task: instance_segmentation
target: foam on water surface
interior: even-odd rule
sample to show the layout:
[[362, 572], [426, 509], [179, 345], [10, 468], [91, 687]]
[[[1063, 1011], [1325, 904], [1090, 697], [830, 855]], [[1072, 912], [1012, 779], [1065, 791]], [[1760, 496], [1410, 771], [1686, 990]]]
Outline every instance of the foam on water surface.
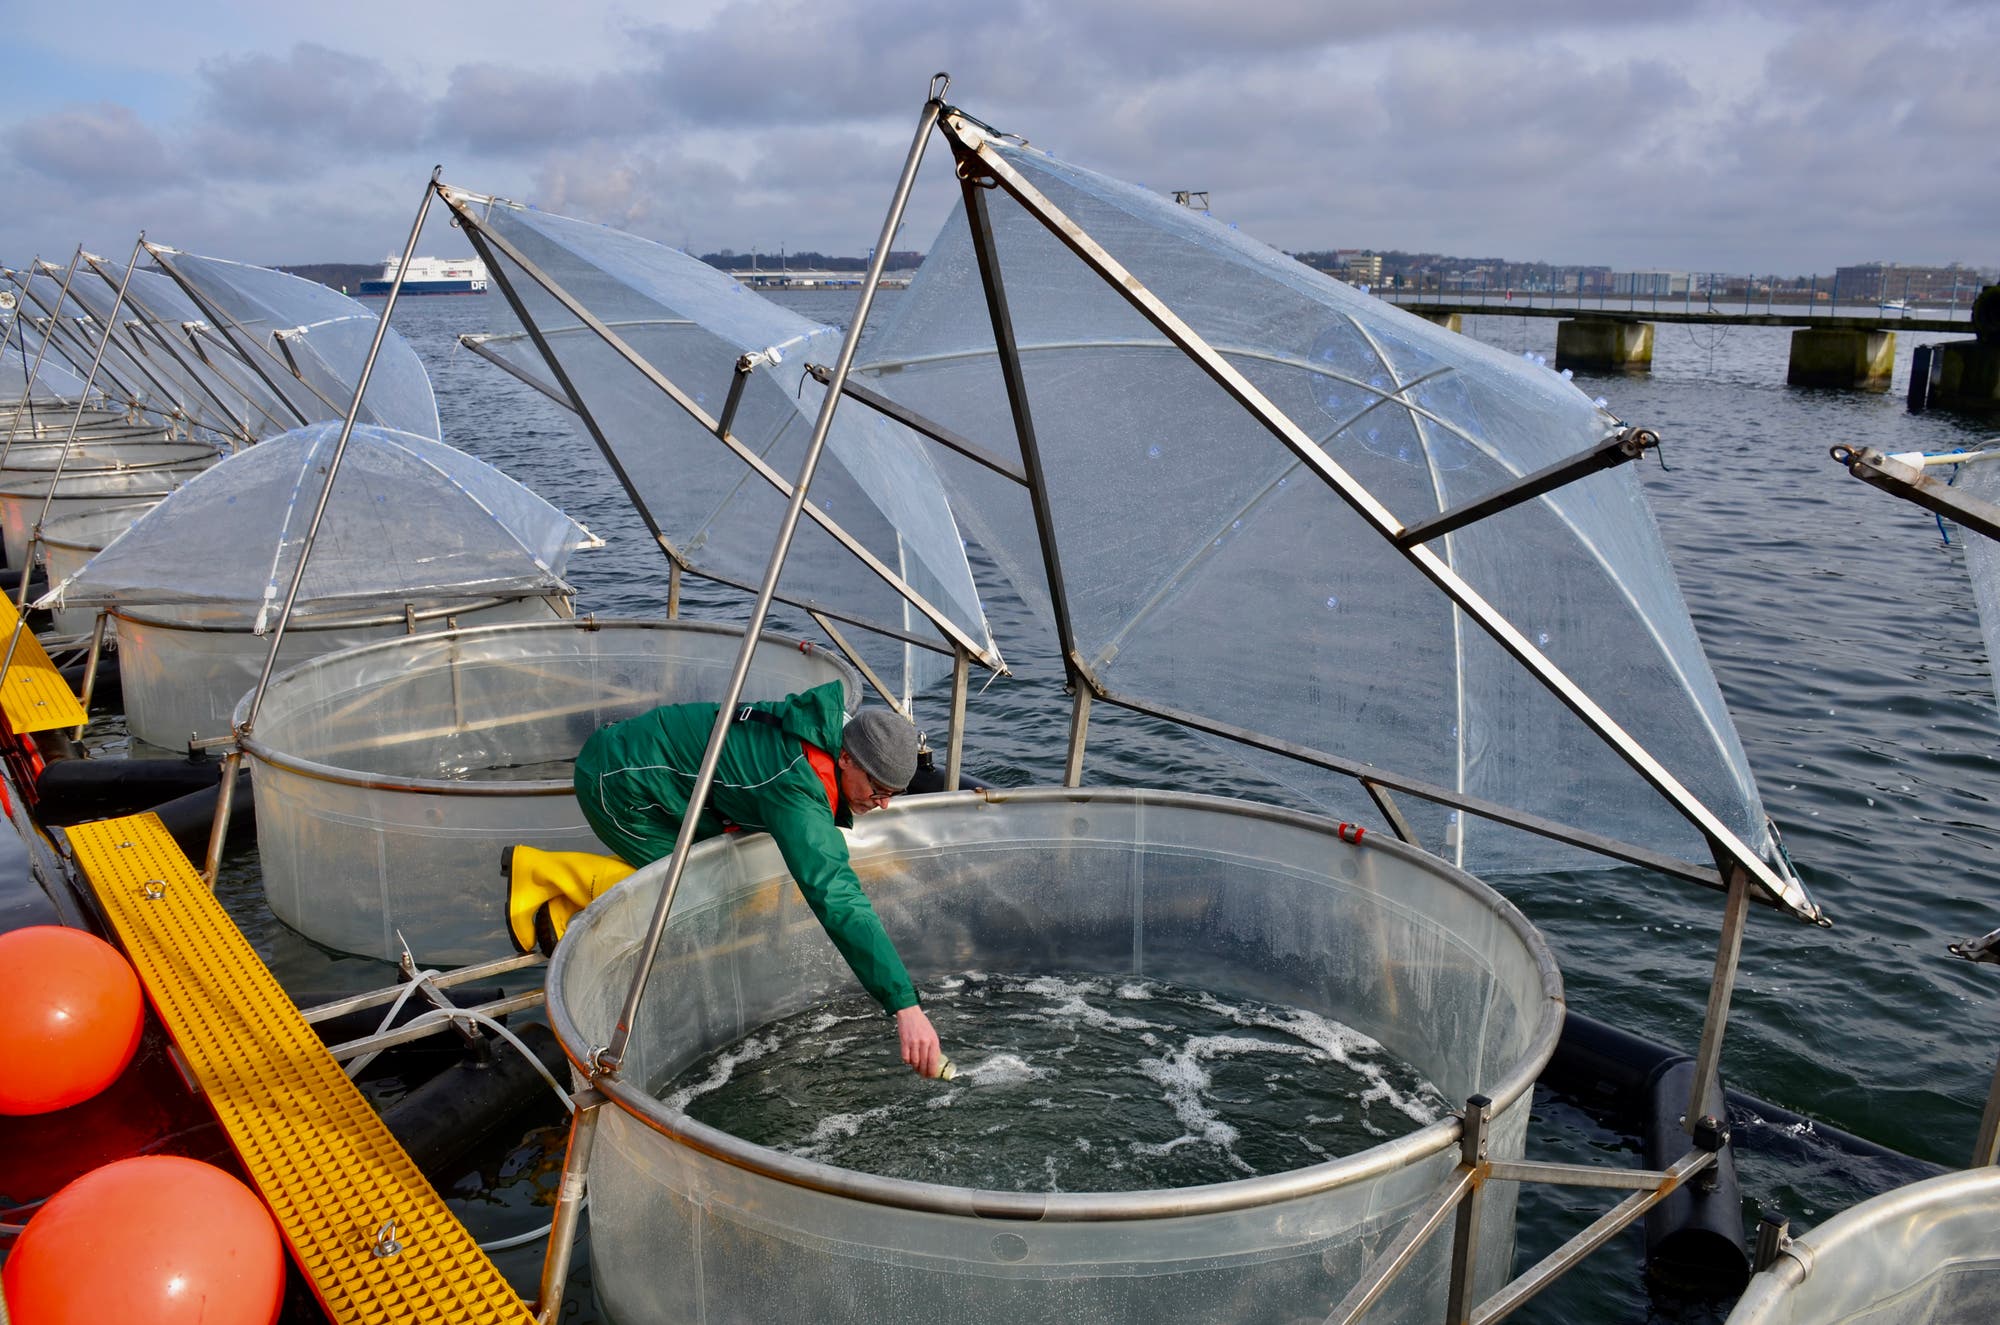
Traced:
[[1109, 1191], [1188, 1186], [1285, 1171], [1350, 1154], [1437, 1120], [1449, 1111], [1440, 1094], [1413, 1069], [1355, 1030], [1313, 1013], [1126, 976], [1010, 975], [971, 971], [936, 983], [925, 1005], [960, 1073], [953, 1083], [918, 1080], [898, 1061], [893, 1030], [864, 995], [822, 1004], [766, 1026], [692, 1064], [663, 1093], [668, 1105], [745, 1139], [821, 1162], [894, 1177], [999, 1190]]

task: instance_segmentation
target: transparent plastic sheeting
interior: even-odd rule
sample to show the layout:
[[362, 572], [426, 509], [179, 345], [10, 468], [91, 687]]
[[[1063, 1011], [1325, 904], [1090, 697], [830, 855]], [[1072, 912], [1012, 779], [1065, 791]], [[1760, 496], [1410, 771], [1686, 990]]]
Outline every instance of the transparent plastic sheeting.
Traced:
[[[600, 546], [599, 540], [540, 497], [484, 462], [429, 438], [357, 424], [345, 449], [293, 613], [300, 618], [419, 601], [567, 593], [562, 576], [572, 549]], [[343, 425], [333, 421], [291, 431], [241, 451], [186, 485], [41, 599], [38, 605], [173, 604], [183, 623], [267, 631], [284, 603]]]
[[[44, 522], [42, 548], [48, 580], [59, 584], [156, 504], [152, 501], [141, 501], [67, 514]], [[96, 610], [87, 608], [56, 608], [52, 614], [52, 625], [57, 635], [73, 637], [88, 635], [94, 627]]]
[[[150, 245], [147, 249], [172, 273], [192, 286], [199, 301], [215, 309], [210, 319], [233, 345], [238, 337], [224, 328], [240, 327], [254, 347], [267, 356], [266, 371], [307, 423], [345, 417], [378, 326], [377, 314], [362, 304], [319, 283], [272, 270]], [[434, 394], [422, 364], [405, 340], [392, 327], [385, 337], [362, 404], [360, 420], [434, 439], [442, 436]]]
[[[1323, 1319], [1458, 1165], [1457, 1127], [1451, 1118], [1360, 1153], [1284, 1174], [1179, 1190], [1124, 1193], [992, 1193], [862, 1175], [761, 1148], [691, 1120], [653, 1097], [698, 1057], [854, 985], [765, 835], [703, 843], [693, 851], [590, 1161], [593, 1283], [607, 1314], [622, 1322], [933, 1319], [967, 1325], [1100, 1321], [1147, 1325], [1168, 1321], [1286, 1322]], [[859, 821], [849, 837], [854, 866], [920, 989], [956, 972], [1085, 973], [1147, 978], [1300, 1008], [1351, 1025], [1421, 1071], [1452, 1101], [1480, 1091], [1494, 1100], [1493, 1156], [1521, 1155], [1535, 1077], [1554, 1049], [1562, 1014], [1560, 979], [1541, 936], [1488, 887], [1432, 857], [1372, 834], [1354, 845], [1321, 819], [1185, 793], [1088, 788], [917, 796]], [[556, 952], [547, 983], [551, 1021], [575, 1061], [610, 1041], [664, 874], [659, 864], [636, 873], [579, 916]], [[1366, 1317], [1370, 1322], [1443, 1320], [1451, 1241], [1447, 1225]], [[1475, 1286], [1483, 1297], [1504, 1282], [1513, 1253], [1514, 1183], [1479, 1188], [1483, 1222]]]
[[[1966, 564], [1990, 660], [2000, 660], [2000, 542], [1972, 535], [1964, 540]], [[1976, 498], [2000, 505], [2000, 455], [1959, 466], [1952, 480], [1953, 486]], [[2000, 664], [1991, 667], [1997, 702], [2000, 701]], [[2000, 445], [2000, 439], [1994, 439], [1985, 449]]]
[[[586, 738], [600, 726], [666, 703], [721, 700], [742, 641], [741, 629], [681, 622], [595, 622], [454, 631], [325, 656], [273, 678], [254, 732], [241, 742], [252, 761], [262, 882], [275, 915], [327, 947], [395, 961], [400, 933], [423, 964], [461, 964], [509, 954], [499, 856], [508, 844], [604, 852], [576, 806], [569, 765]], [[862, 697], [857, 676], [831, 653], [769, 634], [760, 638], [742, 694], [747, 701], [777, 699], [835, 679], [843, 682], [850, 712]]]
[[[1084, 664], [1112, 691], [1370, 764], [1707, 864], [1703, 838], [1261, 425], [1008, 195], [985, 192], [1049, 492], [1050, 517]], [[1619, 423], [1562, 377], [1375, 300], [1166, 197], [1081, 169], [1024, 146], [997, 144], [1000, 155], [1141, 281], [1406, 524], [1468, 501], [1607, 439]], [[1636, 476], [1621, 466], [1429, 544], [1749, 844], [1769, 850], [1765, 820], [1740, 744], [1697, 640]], [[990, 319], [962, 206], [948, 221], [892, 318], [863, 346], [856, 379], [1015, 461], [1021, 454], [995, 355]], [[1047, 620], [1051, 604], [1025, 490], [955, 456], [937, 460], [961, 524]], [[1483, 869], [1545, 866], [1560, 848], [1521, 833], [1447, 821], [1442, 810], [1401, 798], [1425, 845]], [[1380, 818], [1357, 785], [1291, 759], [1244, 754], [1335, 814], [1370, 823]]]
[[61, 357], [45, 352], [38, 368], [35, 362], [41, 343], [41, 334], [24, 325], [16, 327], [5, 354], [0, 356], [0, 408], [10, 413], [23, 398], [23, 385], [31, 368], [36, 372], [34, 388], [26, 397], [38, 406], [63, 401], [73, 405], [85, 393], [82, 377], [72, 371]]
[[[453, 205], [523, 255], [713, 419], [720, 418], [741, 355], [765, 353], [746, 385], [730, 431], [787, 483], [797, 478], [824, 391], [804, 374], [806, 364], [833, 365], [843, 334], [779, 306], [697, 259], [627, 233], [499, 201], [453, 192]], [[644, 505], [672, 545], [701, 573], [755, 587], [763, 578], [788, 499], [651, 382], [508, 257], [495, 250], [493, 261], [560, 363]], [[959, 534], [923, 443], [903, 428], [865, 410], [843, 408], [836, 416], [810, 490], [810, 500], [974, 641], [990, 649], [991, 639]], [[809, 518], [802, 517], [778, 587], [782, 597], [933, 639], [940, 635], [898, 592]], [[484, 339], [481, 351], [566, 402], [532, 340], [515, 336]], [[896, 676], [916, 665], [915, 687], [949, 671], [949, 657], [895, 646]]]
[[1988, 1325], [2000, 1317], [2000, 1169], [1988, 1167], [1936, 1177], [1891, 1191], [1850, 1208], [1793, 1241], [1769, 1268], [1756, 1276], [1728, 1318], [1727, 1325]]

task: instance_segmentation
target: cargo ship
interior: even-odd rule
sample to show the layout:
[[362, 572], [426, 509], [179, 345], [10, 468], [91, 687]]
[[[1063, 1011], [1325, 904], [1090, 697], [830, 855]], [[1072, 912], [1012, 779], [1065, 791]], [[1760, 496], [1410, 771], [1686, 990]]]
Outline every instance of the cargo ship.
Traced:
[[[479, 294], [487, 290], [487, 272], [484, 264], [476, 258], [447, 259], [420, 257], [413, 258], [402, 286], [402, 293], [406, 295]], [[401, 259], [392, 256], [385, 260], [381, 274], [377, 279], [363, 281], [358, 289], [361, 297], [383, 297], [389, 294], [397, 278]]]

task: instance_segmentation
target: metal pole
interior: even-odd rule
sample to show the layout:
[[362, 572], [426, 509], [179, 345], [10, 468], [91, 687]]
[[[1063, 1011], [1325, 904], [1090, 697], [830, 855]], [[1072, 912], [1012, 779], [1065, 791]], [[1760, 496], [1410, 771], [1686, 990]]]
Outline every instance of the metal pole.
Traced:
[[962, 773], [964, 746], [964, 726], [969, 684], [969, 657], [963, 649], [954, 649], [952, 697], [950, 716], [950, 731], [947, 753], [945, 780], [945, 791], [958, 791]]
[[[24, 402], [31, 396], [33, 383], [36, 379], [51, 338], [46, 332], [38, 344], [33, 368], [29, 370], [24, 385]], [[59, 308], [67, 295], [69, 285], [84, 250], [79, 246], [63, 279], [57, 302]], [[6, 445], [0, 448], [0, 464], [6, 460], [17, 433], [22, 412], [21, 405], [16, 406]], [[22, 300], [16, 314], [17, 321], [27, 313], [28, 289], [34, 273], [33, 267], [22, 285]], [[25, 331], [21, 345], [25, 352]]]
[[1984, 1110], [1971, 1161], [1971, 1167], [1985, 1167], [2000, 1163], [2000, 1063], [1996, 1063], [1996, 1069]]
[[1080, 787], [1092, 696], [1090, 688], [1079, 679], [1073, 685], [1073, 701], [1070, 738], [1066, 759], [1063, 786]]
[[204, 859], [203, 880], [212, 893], [217, 885], [221, 860], [233, 807], [236, 774], [243, 757], [240, 748], [230, 751], [224, 758], [218, 790], [217, 802]]
[[1478, 1261], [1480, 1227], [1478, 1217], [1480, 1187], [1478, 1178], [1488, 1158], [1488, 1128], [1491, 1100], [1482, 1095], [1468, 1097], [1464, 1111], [1461, 1138], [1461, 1165], [1475, 1176], [1475, 1184], [1457, 1209], [1446, 1318], [1448, 1325], [1464, 1325], [1470, 1318], [1475, 1286], [1473, 1281]]
[[1692, 1134], [1709, 1091], [1718, 1074], [1720, 1054], [1738, 969], [1743, 934], [1746, 926], [1749, 882], [1742, 868], [1719, 848], [1714, 852], [1718, 867], [1727, 884], [1722, 927], [1700, 1045], [1697, 1050], [1690, 1100], [1682, 1121], [1684, 1129]]
[[[126, 284], [122, 282], [86, 379], [55, 467], [48, 481], [48, 489], [27, 541], [17, 598], [17, 619], [7, 647], [4, 659], [0, 659], [0, 680], [4, 680], [17, 650], [21, 635], [26, 626], [26, 605], [29, 582], [44, 523], [60, 481], [85, 409], [85, 403], [123, 301]], [[145, 237], [142, 230], [127, 266], [126, 282]], [[75, 268], [76, 260], [72, 260], [71, 273]], [[79, 247], [78, 259], [84, 255]]]
[[[80, 706], [87, 712], [93, 695], [97, 673], [102, 654], [102, 646], [108, 619], [105, 611], [101, 608], [95, 615], [91, 640], [88, 652], [79, 700]], [[80, 740], [88, 720], [86, 716], [86, 722], [75, 730], [74, 737]]]
[[539, 1325], [550, 1325], [559, 1318], [585, 1194], [595, 1133], [606, 1098], [595, 1090], [587, 1089], [577, 1095], [555, 1213], [553, 1217], [540, 1284], [536, 1320]]
[[592, 1054], [592, 1072], [616, 1075], [630, 1039], [645, 987], [655, 962], [698, 823], [749, 667], [817, 466], [895, 234], [908, 201], [928, 138], [943, 109], [942, 96], [949, 78], [942, 74], [935, 76], [867, 274], [857, 306], [827, 390], [767, 568], [696, 777], [629, 990], [609, 1044]]
[[326, 479], [309, 523], [283, 607], [272, 631], [272, 639], [262, 671], [252, 694], [250, 708], [238, 734], [252, 731], [288, 624], [345, 450], [351, 436], [376, 360], [389, 328], [391, 316], [423, 227], [441, 166], [426, 183], [419, 211], [410, 231], [397, 276], [387, 296], [370, 348], [363, 364], [332, 455], [327, 464]]

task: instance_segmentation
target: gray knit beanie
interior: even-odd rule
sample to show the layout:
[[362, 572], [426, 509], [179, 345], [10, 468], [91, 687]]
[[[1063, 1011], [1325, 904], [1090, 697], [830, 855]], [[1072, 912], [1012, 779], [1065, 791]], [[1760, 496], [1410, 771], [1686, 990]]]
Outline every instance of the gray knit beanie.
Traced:
[[912, 724], [890, 710], [877, 707], [862, 710], [845, 725], [843, 736], [843, 748], [877, 784], [900, 791], [908, 787], [917, 770], [918, 733]]

